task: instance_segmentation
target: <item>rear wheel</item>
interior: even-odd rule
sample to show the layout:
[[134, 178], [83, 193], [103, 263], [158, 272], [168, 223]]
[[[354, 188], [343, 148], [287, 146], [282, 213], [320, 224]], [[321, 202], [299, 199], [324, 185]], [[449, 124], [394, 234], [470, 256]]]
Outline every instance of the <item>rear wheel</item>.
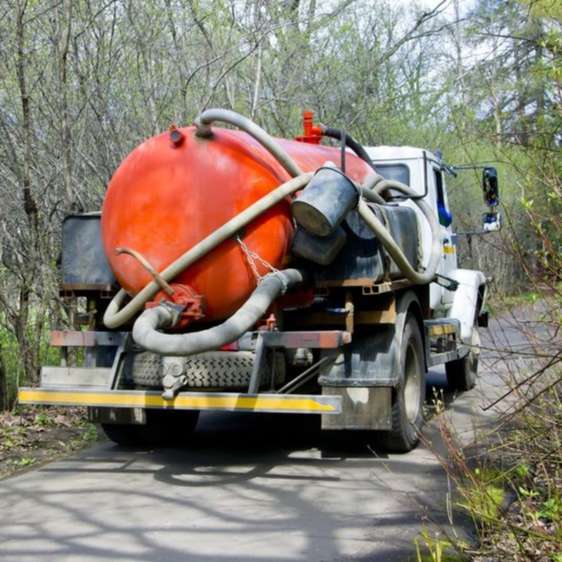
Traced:
[[422, 337], [418, 323], [413, 315], [408, 314], [404, 328], [400, 353], [401, 383], [393, 392], [392, 415], [392, 429], [384, 434], [382, 441], [383, 446], [388, 450], [394, 452], [408, 452], [416, 446], [419, 440], [419, 434], [424, 422], [423, 407], [425, 399], [425, 372]]
[[472, 389], [476, 383], [478, 371], [480, 340], [477, 328], [473, 327], [471, 339], [471, 343], [469, 353], [462, 358], [448, 363], [445, 366], [448, 385], [451, 390], [464, 391]]
[[199, 415], [199, 411], [153, 410], [146, 410], [146, 424], [137, 425], [102, 423], [102, 428], [107, 437], [116, 444], [123, 446], [150, 446], [180, 444], [186, 442], [195, 429]]

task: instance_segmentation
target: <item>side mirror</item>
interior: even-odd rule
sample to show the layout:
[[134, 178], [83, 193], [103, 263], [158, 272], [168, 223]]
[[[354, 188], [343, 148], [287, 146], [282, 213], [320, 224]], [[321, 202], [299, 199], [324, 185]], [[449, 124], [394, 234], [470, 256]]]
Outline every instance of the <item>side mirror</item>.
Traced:
[[483, 232], [490, 232], [499, 231], [501, 228], [501, 217], [500, 213], [496, 211], [497, 212], [492, 212], [484, 213], [482, 217], [483, 221]]
[[484, 196], [484, 201], [487, 206], [491, 208], [498, 206], [499, 202], [499, 189], [497, 171], [495, 167], [486, 167], [483, 169], [482, 184], [482, 188]]

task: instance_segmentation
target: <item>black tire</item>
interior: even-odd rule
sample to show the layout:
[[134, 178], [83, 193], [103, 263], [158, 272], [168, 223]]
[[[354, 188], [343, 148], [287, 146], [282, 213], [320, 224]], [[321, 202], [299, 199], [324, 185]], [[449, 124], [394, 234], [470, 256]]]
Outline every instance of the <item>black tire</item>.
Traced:
[[426, 390], [424, 352], [422, 338], [418, 322], [413, 315], [408, 314], [405, 322], [400, 353], [401, 384], [393, 391], [392, 416], [392, 429], [384, 433], [381, 442], [385, 449], [391, 452], [404, 453], [412, 450], [418, 444], [420, 432], [424, 423], [424, 414], [423, 410]]
[[445, 366], [447, 381], [449, 389], [455, 391], [467, 391], [471, 389], [475, 386], [478, 374], [479, 352], [480, 339], [476, 326], [473, 330], [470, 350], [468, 354], [462, 358], [448, 363]]
[[175, 445], [185, 443], [196, 427], [200, 411], [186, 411], [146, 410], [146, 424], [136, 425], [102, 423], [101, 426], [108, 439], [121, 446], [132, 447], [139, 447], [167, 445]]

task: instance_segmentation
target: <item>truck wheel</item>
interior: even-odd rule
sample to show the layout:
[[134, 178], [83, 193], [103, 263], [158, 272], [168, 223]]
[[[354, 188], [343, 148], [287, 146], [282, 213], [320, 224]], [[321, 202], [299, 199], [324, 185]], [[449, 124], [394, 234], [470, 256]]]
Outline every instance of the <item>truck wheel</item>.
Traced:
[[415, 318], [409, 313], [404, 328], [400, 353], [400, 363], [402, 372], [401, 383], [393, 392], [392, 415], [392, 429], [384, 434], [382, 444], [388, 451], [401, 453], [410, 451], [416, 446], [419, 440], [419, 434], [424, 422], [423, 406], [425, 399], [425, 371], [422, 339], [419, 326]]
[[472, 331], [470, 352], [462, 358], [446, 363], [445, 367], [448, 386], [451, 390], [462, 391], [466, 391], [471, 389], [475, 386], [478, 372], [479, 354], [480, 339], [478, 331], [475, 326]]
[[192, 434], [196, 427], [200, 411], [186, 411], [146, 410], [146, 425], [137, 425], [102, 423], [101, 427], [108, 438], [118, 445], [136, 447], [166, 445], [180, 444], [187, 441], [188, 437]]

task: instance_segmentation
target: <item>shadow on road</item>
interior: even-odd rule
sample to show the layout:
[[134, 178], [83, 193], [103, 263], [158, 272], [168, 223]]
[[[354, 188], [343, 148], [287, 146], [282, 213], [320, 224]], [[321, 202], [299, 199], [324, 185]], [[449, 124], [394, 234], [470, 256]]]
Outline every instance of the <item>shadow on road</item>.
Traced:
[[[181, 446], [152, 450], [125, 448], [110, 445], [110, 454], [88, 456], [88, 460], [101, 463], [110, 462], [112, 466], [103, 468], [74, 466], [71, 458], [65, 467], [56, 466], [46, 467], [44, 471], [64, 471], [73, 472], [83, 470], [88, 472], [123, 471], [131, 470], [128, 462], [116, 468], [114, 461], [121, 451], [140, 458], [149, 453], [154, 460], [165, 465], [153, 475], [158, 479], [177, 486], [211, 486], [223, 483], [243, 481], [258, 477], [266, 477], [272, 468], [287, 465], [319, 465], [328, 468], [350, 460], [357, 466], [357, 461], [365, 459], [364, 467], [371, 467], [376, 460], [388, 460], [389, 456], [378, 444], [378, 433], [365, 431], [321, 431], [319, 416], [236, 413], [202, 413], [195, 433]], [[431, 417], [432, 403], [437, 395], [447, 406], [453, 403], [454, 395], [446, 389], [445, 375], [438, 372], [431, 372], [428, 377], [427, 394], [427, 407]], [[310, 480], [312, 476], [297, 474], [269, 474], [269, 478], [277, 479]], [[336, 476], [321, 476], [314, 474], [314, 480], [338, 480]], [[298, 454], [316, 450], [314, 457]], [[393, 456], [393, 464], [399, 463], [401, 456]], [[83, 455], [75, 460], [81, 464], [84, 459]], [[191, 473], [195, 478], [191, 480], [186, 476]], [[184, 477], [178, 478], [180, 472]]]
[[[441, 525], [448, 523], [443, 501], [446, 488], [440, 465], [424, 446], [409, 454], [388, 456], [377, 449], [376, 434], [358, 432], [321, 432], [319, 416], [225, 413], [202, 415], [198, 429], [186, 446], [157, 450], [126, 450], [105, 442], [81, 454], [5, 482], [0, 504], [6, 522], [0, 530], [0, 538], [7, 562], [63, 562], [69, 560], [166, 562], [251, 560], [255, 562], [300, 560], [313, 561], [349, 560], [402, 561], [411, 552], [412, 538], [419, 530], [420, 517]], [[433, 372], [428, 380], [428, 400], [433, 396], [432, 388], [444, 389], [444, 376]]]

